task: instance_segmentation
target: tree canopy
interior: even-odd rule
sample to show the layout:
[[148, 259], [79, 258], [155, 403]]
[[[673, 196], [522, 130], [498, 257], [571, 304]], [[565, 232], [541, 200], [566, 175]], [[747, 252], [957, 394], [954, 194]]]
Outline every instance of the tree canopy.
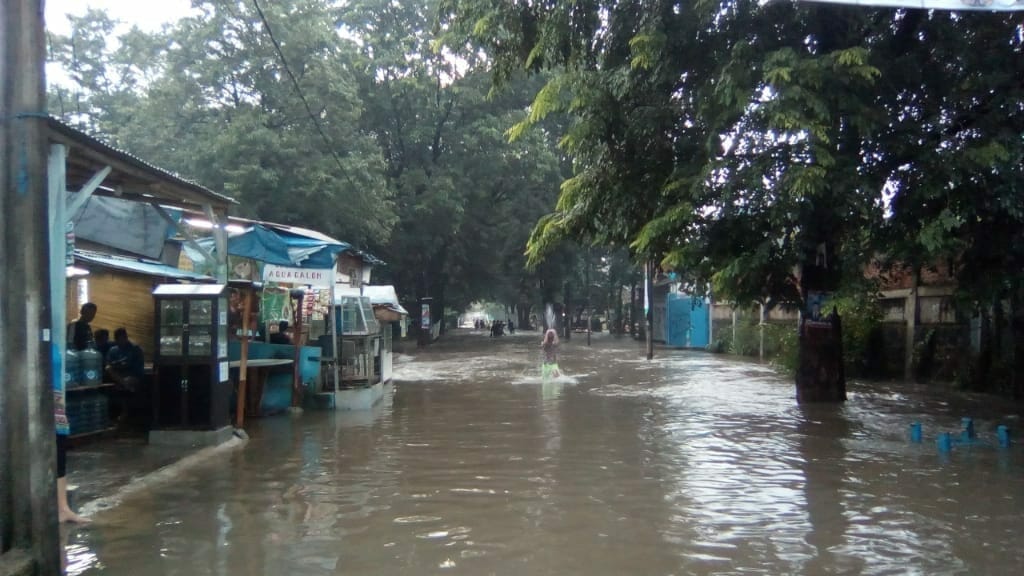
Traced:
[[[70, 35], [50, 34], [50, 57], [68, 79], [50, 86], [50, 110], [72, 123], [134, 153], [239, 199], [243, 216], [313, 228], [374, 252], [387, 263], [376, 278], [395, 283], [402, 298], [435, 297], [437, 318], [446, 304], [459, 309], [478, 299], [529, 305], [540, 299], [541, 273], [524, 269], [524, 250], [531, 225], [553, 204], [565, 168], [553, 135], [536, 131], [511, 144], [504, 135], [508, 126], [522, 120], [538, 81], [522, 79], [521, 87], [491, 95], [488, 62], [465, 55], [457, 57], [434, 42], [438, 3], [431, 0], [397, 3], [384, 0], [297, 0], [286, 4], [245, 0], [204, 0], [195, 2], [196, 13], [153, 34], [134, 29], [118, 35], [116, 22], [100, 10], [72, 18]], [[563, 274], [558, 266], [545, 274]]]
[[955, 259], [961, 288], [976, 297], [1020, 292], [1020, 153], [1024, 151], [1021, 82], [1023, 32], [1018, 18], [1008, 14], [956, 13], [737, 0], [687, 2], [664, 0], [523, 1], [445, 0], [445, 29], [451, 45], [477, 41], [495, 61], [494, 76], [500, 84], [522, 70], [544, 72], [551, 78], [534, 99], [528, 117], [509, 132], [514, 139], [551, 114], [564, 114], [570, 119], [560, 144], [573, 161], [573, 176], [564, 183], [555, 210], [542, 218], [530, 241], [531, 259], [540, 259], [564, 237], [599, 243], [623, 243], [700, 282], [711, 282], [720, 295], [741, 301], [800, 298], [795, 272], [825, 245], [851, 276], [862, 276], [863, 265], [877, 256], [924, 267], [940, 259]]
[[569, 282], [578, 295], [582, 245], [659, 261], [697, 287], [710, 285], [719, 297], [745, 302], [799, 301], [799, 267], [823, 255], [852, 281], [873, 258], [921, 267], [952, 261], [964, 297], [977, 301], [1020, 300], [1024, 283], [1024, 195], [1020, 194], [1024, 126], [1022, 86], [1024, 31], [1014, 15], [886, 9], [748, 0], [516, 0], [419, 0], [298, 0], [261, 6], [249, 0], [199, 0], [196, 14], [155, 33], [114, 33], [115, 23], [100, 11], [73, 19], [70, 36], [51, 35], [51, 59], [67, 72], [69, 82], [51, 87], [51, 110], [122, 147], [240, 198], [246, 215], [312, 227], [377, 252], [388, 262], [385, 273], [405, 297], [434, 296], [439, 308], [487, 298], [511, 305], [555, 299]]

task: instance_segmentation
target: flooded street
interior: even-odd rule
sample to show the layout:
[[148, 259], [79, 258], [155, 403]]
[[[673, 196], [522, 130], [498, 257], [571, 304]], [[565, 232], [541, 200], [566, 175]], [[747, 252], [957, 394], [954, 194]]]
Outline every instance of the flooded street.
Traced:
[[[994, 448], [996, 424], [1019, 429], [1016, 408], [989, 398], [955, 397], [911, 385], [853, 385], [845, 406], [797, 407], [792, 382], [762, 365], [697, 352], [659, 351], [653, 363], [643, 360], [638, 342], [602, 336], [589, 349], [582, 334], [562, 346], [560, 364], [570, 377], [544, 384], [538, 376], [540, 334], [532, 333], [497, 339], [464, 333], [399, 361], [393, 395], [370, 414], [313, 412], [253, 422], [249, 446], [130, 499], [97, 517], [97, 525], [67, 533], [69, 573], [142, 576], [384, 574], [601, 574], [1012, 574], [1024, 567], [1024, 459], [1018, 446], [1007, 452]], [[958, 431], [961, 416], [973, 416], [984, 446], [958, 447], [945, 458], [936, 453], [935, 436], [939, 430]], [[906, 429], [913, 420], [924, 423], [924, 443], [909, 444]]]

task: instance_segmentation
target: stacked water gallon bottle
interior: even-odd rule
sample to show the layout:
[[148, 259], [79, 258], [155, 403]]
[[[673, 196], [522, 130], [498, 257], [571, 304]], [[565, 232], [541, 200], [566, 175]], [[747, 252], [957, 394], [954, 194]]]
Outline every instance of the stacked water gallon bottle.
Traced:
[[107, 396], [101, 388], [103, 371], [103, 358], [99, 352], [92, 348], [81, 351], [68, 350], [65, 361], [66, 365], [65, 382], [67, 394], [66, 399], [66, 412], [69, 422], [71, 435], [82, 435], [109, 428], [109, 404]]

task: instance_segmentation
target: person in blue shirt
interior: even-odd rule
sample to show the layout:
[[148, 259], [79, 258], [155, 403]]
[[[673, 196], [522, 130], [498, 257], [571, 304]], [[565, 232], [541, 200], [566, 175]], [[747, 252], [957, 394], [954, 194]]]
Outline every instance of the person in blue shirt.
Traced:
[[114, 382], [129, 391], [133, 391], [142, 380], [144, 376], [144, 355], [142, 349], [130, 341], [126, 329], [122, 327], [117, 329], [114, 334], [114, 345], [107, 354], [108, 374], [112, 377]]
[[128, 419], [128, 408], [135, 391], [140, 388], [144, 377], [144, 354], [141, 348], [129, 340], [127, 330], [123, 327], [117, 329], [114, 334], [114, 345], [107, 354], [107, 373], [116, 386], [112, 399], [116, 402], [115, 418], [119, 425], [124, 424]]

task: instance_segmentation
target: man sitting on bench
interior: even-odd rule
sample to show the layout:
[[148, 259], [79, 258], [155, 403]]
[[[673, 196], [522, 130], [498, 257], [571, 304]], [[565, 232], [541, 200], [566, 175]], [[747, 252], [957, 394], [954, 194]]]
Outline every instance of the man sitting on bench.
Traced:
[[130, 398], [140, 386], [144, 377], [144, 355], [142, 349], [129, 340], [126, 329], [122, 327], [117, 329], [114, 334], [114, 345], [107, 354], [107, 374], [116, 385], [116, 396], [119, 400], [118, 413], [116, 417], [118, 422], [122, 422], [127, 416], [127, 408]]

